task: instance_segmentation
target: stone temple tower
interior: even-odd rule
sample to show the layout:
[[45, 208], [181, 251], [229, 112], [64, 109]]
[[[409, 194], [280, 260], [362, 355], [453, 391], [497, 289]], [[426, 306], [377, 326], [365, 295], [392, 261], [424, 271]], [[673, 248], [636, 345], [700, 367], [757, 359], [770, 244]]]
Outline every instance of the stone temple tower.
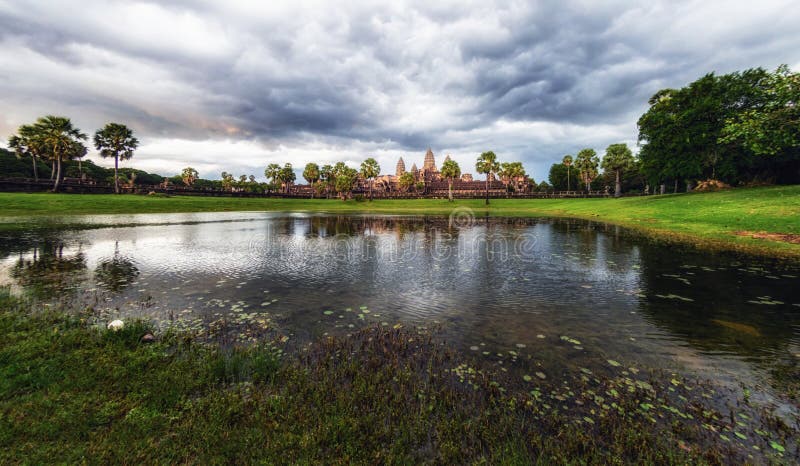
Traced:
[[429, 147], [424, 158], [423, 169], [425, 171], [436, 172], [436, 167], [434, 157], [432, 150]]
[[400, 157], [397, 163], [396, 168], [396, 176], [399, 177], [406, 172], [405, 165], [404, 161], [402, 157]]

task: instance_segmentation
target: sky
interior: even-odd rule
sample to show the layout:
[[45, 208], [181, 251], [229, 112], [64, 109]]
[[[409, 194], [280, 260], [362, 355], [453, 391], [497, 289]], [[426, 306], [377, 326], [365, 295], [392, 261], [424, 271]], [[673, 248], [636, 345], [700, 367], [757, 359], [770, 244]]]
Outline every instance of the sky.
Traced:
[[[354, 167], [370, 155], [378, 160], [383, 173], [394, 173], [398, 156], [421, 167], [426, 148], [432, 148], [439, 165], [447, 154], [460, 163], [463, 173], [475, 173], [475, 160], [482, 151], [493, 150], [501, 161], [521, 161], [536, 181], [546, 179], [550, 164], [587, 146], [602, 154], [610, 143], [627, 142], [636, 152], [637, 120], [646, 109], [648, 98], [661, 88], [681, 87], [711, 71], [720, 74], [760, 66], [771, 70], [783, 63], [800, 71], [800, 11], [795, 0], [727, 1], [451, 1], [335, 2], [214, 0], [198, 1], [0, 0], [0, 146], [19, 126], [47, 114], [65, 115], [89, 135], [109, 121], [130, 125], [141, 143], [133, 159], [122, 164], [170, 176], [190, 165], [204, 178], [219, 178], [221, 172], [262, 176], [268, 163], [292, 163], [299, 174], [305, 164], [344, 161]], [[88, 158], [112, 166], [92, 152]]]

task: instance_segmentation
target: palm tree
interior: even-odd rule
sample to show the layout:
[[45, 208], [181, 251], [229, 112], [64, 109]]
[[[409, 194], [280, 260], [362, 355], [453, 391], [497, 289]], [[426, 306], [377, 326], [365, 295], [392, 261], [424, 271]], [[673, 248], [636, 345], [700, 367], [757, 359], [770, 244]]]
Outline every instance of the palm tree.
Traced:
[[320, 178], [320, 169], [318, 164], [314, 163], [308, 163], [305, 167], [303, 173], [303, 177], [309, 184], [312, 188], [312, 199], [314, 195], [314, 185]]
[[87, 135], [83, 133], [78, 129], [73, 126], [69, 118], [50, 115], [38, 119], [35, 125], [36, 131], [47, 150], [56, 167], [56, 174], [53, 189], [54, 192], [58, 191], [63, 174], [62, 171], [62, 161], [75, 153], [74, 142], [87, 139]]
[[34, 178], [38, 183], [38, 160], [46, 155], [46, 146], [42, 140], [41, 135], [37, 130], [36, 125], [23, 125], [18, 128], [17, 135], [13, 135], [9, 137], [8, 142], [9, 148], [13, 149], [17, 157], [21, 158], [26, 156], [30, 156], [32, 160]]
[[369, 183], [369, 200], [372, 201], [373, 197], [372, 195], [374, 178], [378, 177], [380, 170], [380, 166], [374, 158], [367, 158], [361, 165], [360, 169], [360, 173], [364, 179], [366, 179]]
[[567, 191], [571, 190], [570, 189], [570, 167], [571, 167], [573, 163], [573, 159], [571, 155], [565, 155], [562, 160], [562, 164], [567, 167]]
[[589, 148], [581, 150], [577, 155], [575, 163], [576, 168], [578, 168], [580, 175], [587, 189], [588, 194], [591, 190], [591, 181], [597, 177], [598, 171], [599, 160], [594, 150]]
[[78, 141], [74, 141], [71, 145], [69, 150], [68, 159], [78, 159], [79, 177], [82, 181], [83, 178], [82, 167], [82, 158], [88, 153], [88, 149], [82, 142]]
[[281, 171], [281, 166], [275, 163], [270, 163], [266, 168], [264, 173], [266, 178], [270, 180], [272, 185], [275, 185], [278, 181]]
[[94, 136], [94, 141], [96, 149], [100, 151], [100, 155], [104, 158], [113, 157], [115, 162], [114, 171], [114, 177], [115, 193], [119, 194], [118, 169], [118, 164], [120, 159], [125, 160], [132, 158], [134, 152], [138, 145], [138, 141], [133, 135], [133, 131], [123, 124], [115, 123], [107, 123], [105, 127], [97, 131]]
[[453, 181], [461, 177], [461, 171], [458, 163], [451, 159], [447, 159], [443, 164], [441, 168], [441, 176], [448, 180], [448, 197], [450, 202], [453, 202], [453, 196], [452, 191]]
[[491, 175], [498, 172], [500, 168], [500, 164], [497, 160], [497, 156], [492, 151], [488, 151], [481, 154], [477, 160], [476, 167], [476, 171], [486, 175], [486, 199], [485, 204], [489, 205], [489, 182]]
[[285, 185], [285, 191], [288, 195], [290, 186], [296, 179], [296, 176], [293, 170], [291, 163], [286, 163], [284, 167], [279, 171], [278, 179]]
[[610, 144], [606, 150], [606, 153], [602, 161], [602, 167], [606, 172], [611, 171], [615, 173], [615, 197], [621, 197], [621, 174], [624, 170], [628, 170], [634, 165], [635, 161], [633, 154], [626, 144], [621, 143], [617, 144]]
[[326, 197], [329, 197], [330, 191], [334, 184], [335, 174], [333, 166], [326, 164], [321, 167], [320, 172], [320, 180], [324, 181], [325, 187]]
[[514, 189], [519, 190], [519, 182], [520, 178], [524, 178], [526, 174], [524, 167], [521, 162], [500, 163], [501, 168], [499, 173], [502, 178], [509, 183], [513, 183]]

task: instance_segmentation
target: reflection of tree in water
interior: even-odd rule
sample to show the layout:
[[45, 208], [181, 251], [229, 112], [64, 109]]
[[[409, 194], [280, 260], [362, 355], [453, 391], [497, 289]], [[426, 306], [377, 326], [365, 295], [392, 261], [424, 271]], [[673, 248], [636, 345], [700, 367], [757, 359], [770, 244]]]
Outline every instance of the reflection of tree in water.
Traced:
[[18, 261], [11, 270], [11, 277], [32, 296], [41, 299], [51, 299], [64, 296], [76, 290], [77, 286], [85, 280], [86, 258], [83, 252], [79, 251], [73, 254], [64, 254], [64, 244], [60, 242], [43, 241], [42, 245], [34, 247], [31, 258], [20, 257]]
[[95, 270], [95, 279], [98, 285], [111, 292], [117, 292], [121, 291], [131, 284], [139, 274], [139, 270], [130, 259], [120, 254], [117, 244], [113, 258], [101, 260]]
[[[641, 276], [646, 296], [640, 302], [640, 312], [654, 325], [683, 340], [696, 349], [708, 352], [729, 352], [754, 361], [773, 361], [780, 355], [787, 355], [800, 323], [800, 314], [791, 308], [791, 303], [800, 301], [800, 294], [795, 287], [783, 286], [789, 279], [776, 280], [767, 277], [768, 271], [757, 273], [747, 271], [748, 265], [737, 262], [731, 257], [698, 253], [690, 250], [680, 251], [673, 247], [667, 248], [648, 245], [642, 248]], [[785, 303], [781, 305], [762, 305], [751, 303], [760, 296], [770, 296]], [[779, 266], [765, 264], [765, 269]]]

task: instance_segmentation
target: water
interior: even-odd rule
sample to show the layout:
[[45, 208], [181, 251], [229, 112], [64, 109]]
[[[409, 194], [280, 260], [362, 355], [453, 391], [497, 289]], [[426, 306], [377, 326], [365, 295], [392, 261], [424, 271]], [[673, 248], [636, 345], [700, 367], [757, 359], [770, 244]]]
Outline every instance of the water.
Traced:
[[[760, 397], [779, 397], [787, 381], [797, 376], [800, 351], [800, 271], [799, 265], [678, 248], [649, 242], [613, 226], [572, 220], [473, 219], [467, 211], [449, 217], [343, 216], [238, 212], [234, 213], [103, 216], [49, 219], [71, 227], [47, 226], [0, 233], [0, 284], [45, 300], [68, 297], [86, 301], [93, 298], [109, 317], [144, 317], [163, 322], [178, 320], [199, 327], [221, 319], [246, 326], [278, 329], [300, 343], [325, 334], [345, 333], [366, 324], [436, 326], [451, 345], [508, 367], [518, 361], [552, 376], [580, 367], [598, 368], [608, 360], [694, 374], [731, 386], [745, 385]], [[76, 224], [94, 225], [89, 229], [74, 228]]]

